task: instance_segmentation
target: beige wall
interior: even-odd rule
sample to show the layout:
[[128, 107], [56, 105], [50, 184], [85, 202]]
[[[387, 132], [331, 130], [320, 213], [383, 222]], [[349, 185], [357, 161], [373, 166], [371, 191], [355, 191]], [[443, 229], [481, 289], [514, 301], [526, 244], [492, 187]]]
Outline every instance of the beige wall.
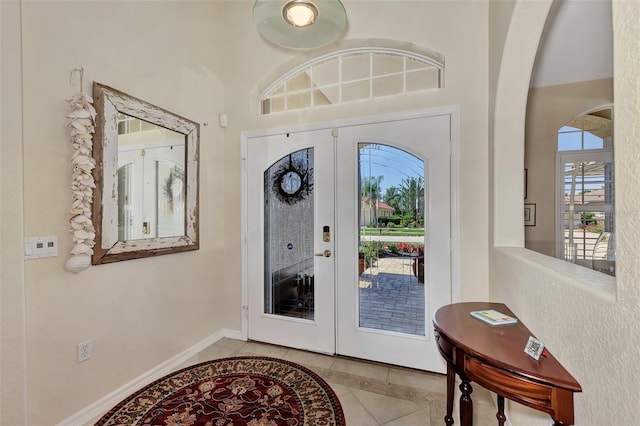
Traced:
[[[637, 396], [634, 391], [640, 384], [640, 367], [637, 361], [640, 344], [640, 313], [637, 308], [640, 297], [640, 255], [637, 204], [640, 199], [640, 187], [636, 184], [640, 165], [638, 106], [640, 102], [640, 84], [637, 70], [640, 65], [640, 53], [636, 47], [640, 30], [640, 3], [633, 1], [613, 1], [614, 46], [615, 150], [616, 172], [616, 210], [618, 241], [618, 271], [616, 279], [523, 248], [517, 225], [522, 229], [522, 188], [494, 185], [495, 209], [494, 221], [497, 248], [493, 250], [491, 269], [491, 298], [508, 304], [581, 383], [584, 391], [576, 396], [576, 425], [640, 425]], [[504, 53], [496, 100], [494, 176], [509, 176], [518, 182], [523, 164], [496, 153], [524, 151], [524, 122], [526, 91], [537, 46], [530, 38], [541, 34], [550, 2], [529, 2], [525, 0], [516, 5]], [[517, 122], [505, 121], [499, 114], [504, 110], [512, 110]], [[534, 424], [519, 420], [512, 411], [512, 423], [517, 424]], [[501, 90], [501, 83], [504, 89], [519, 87], [517, 91]]]
[[[460, 274], [462, 286], [454, 297], [463, 301], [489, 298], [488, 265], [488, 127], [488, 3], [484, 1], [380, 1], [346, 1], [350, 24], [346, 39], [382, 38], [409, 42], [443, 53], [446, 62], [445, 89], [308, 111], [258, 117], [255, 105], [256, 95], [287, 62], [303, 60], [311, 55], [272, 47], [258, 36], [251, 18], [251, 0], [198, 2], [24, 1], [9, 15], [22, 30], [2, 26], [2, 39], [15, 38], [15, 46], [3, 51], [2, 126], [2, 311], [3, 424], [21, 416], [6, 415], [7, 408], [27, 406], [25, 424], [51, 424], [68, 417], [122, 385], [222, 329], [241, 330], [242, 324], [240, 189], [241, 166], [240, 139], [241, 131], [298, 126], [309, 123], [448, 105], [461, 106], [460, 185]], [[72, 244], [67, 225], [71, 200], [69, 162], [72, 150], [64, 123], [66, 100], [78, 89], [69, 85], [69, 73], [76, 67], [85, 68], [85, 91], [94, 79], [208, 126], [201, 126], [200, 217], [201, 247], [199, 251], [92, 267], [74, 276], [63, 268]], [[21, 244], [23, 237], [58, 235], [59, 257], [21, 262]], [[5, 81], [4, 56], [22, 56], [23, 70], [14, 64], [10, 70], [24, 81], [22, 96]], [[93, 359], [80, 365], [76, 361], [76, 344], [87, 339], [93, 340]], [[23, 102], [23, 128], [5, 130], [5, 119], [20, 123], [20, 117], [4, 116], [6, 106], [15, 108]], [[230, 124], [224, 131], [216, 125], [220, 112], [227, 112]], [[15, 173], [19, 176], [8, 189], [4, 181]], [[21, 394], [20, 382], [26, 376], [26, 395]], [[5, 371], [13, 372], [14, 383], [5, 379]], [[7, 134], [12, 142], [5, 146]]]
[[[16, 187], [10, 190], [18, 202], [8, 216], [3, 205], [2, 224], [21, 236], [1, 241], [3, 254], [20, 250], [12, 276], [2, 278], [3, 295], [9, 291], [24, 295], [26, 302], [24, 315], [3, 297], [2, 308], [18, 311], [2, 320], [19, 328], [22, 321], [26, 322], [26, 424], [51, 424], [63, 419], [224, 327], [224, 299], [220, 297], [224, 284], [221, 278], [224, 261], [223, 218], [218, 209], [224, 193], [223, 133], [215, 121], [223, 107], [222, 62], [218, 54], [223, 47], [216, 31], [217, 3], [151, 2], [38, 2], [22, 1], [22, 16], [14, 15], [22, 25], [22, 53], [23, 69], [23, 143], [6, 158], [3, 132], [3, 163], [14, 164], [14, 173], [24, 169], [24, 182], [14, 179]], [[90, 92], [92, 80], [102, 82], [201, 123], [209, 121], [213, 125], [201, 127], [200, 221], [201, 250], [194, 252], [92, 267], [76, 276], [63, 269], [72, 245], [67, 223], [71, 202], [69, 160], [73, 151], [64, 125], [67, 108], [65, 100], [80, 88], [69, 84], [71, 69], [84, 66], [84, 90]], [[20, 262], [22, 237], [57, 235], [59, 243], [59, 257]], [[89, 339], [93, 341], [93, 359], [79, 365], [76, 360], [76, 343]], [[20, 98], [5, 98], [3, 91], [2, 107], [20, 108]], [[10, 397], [20, 408], [20, 388]], [[16, 376], [23, 372], [19, 360], [13, 360]], [[3, 391], [3, 407], [15, 406], [4, 398], [11, 389]], [[24, 193], [24, 216], [18, 197]], [[3, 330], [3, 364], [7, 341]], [[24, 264], [24, 281], [19, 274]], [[6, 175], [2, 167], [3, 190]], [[19, 145], [19, 139], [8, 142]]]
[[21, 118], [22, 106], [21, 91], [20, 6], [19, 1], [1, 1], [0, 6], [0, 379], [0, 424], [20, 425], [25, 423], [25, 410], [26, 406], [24, 377], [25, 369], [25, 341], [24, 270], [22, 242], [23, 212], [22, 171], [22, 127]]
[[[462, 287], [456, 297], [467, 300], [488, 298], [488, 258], [486, 253], [488, 213], [488, 153], [487, 148], [488, 116], [488, 6], [486, 2], [468, 1], [430, 1], [426, 2], [404, 1], [380, 1], [373, 4], [369, 1], [347, 1], [345, 5], [349, 18], [349, 27], [344, 40], [379, 38], [410, 42], [436, 51], [445, 56], [445, 88], [441, 90], [352, 103], [309, 111], [300, 111], [263, 117], [258, 116], [255, 103], [256, 95], [283, 71], [283, 64], [311, 57], [313, 53], [295, 53], [267, 45], [255, 31], [246, 2], [226, 3], [229, 20], [234, 22], [226, 37], [234, 41], [234, 50], [226, 52], [225, 107], [229, 117], [229, 126], [226, 130], [225, 162], [227, 169], [225, 185], [229, 189], [225, 203], [229, 214], [225, 217], [226, 239], [233, 254], [227, 260], [227, 295], [230, 301], [241, 301], [241, 288], [232, 284], [240, 280], [240, 240], [236, 237], [240, 226], [240, 188], [240, 132], [259, 129], [282, 128], [346, 118], [380, 114], [454, 104], [461, 105], [461, 168], [464, 172], [461, 178], [460, 211], [461, 263], [465, 265], [461, 272]], [[234, 302], [228, 305], [228, 328], [239, 328], [241, 321]], [[238, 52], [252, 52], [247, 55]]]
[[[495, 95], [500, 74], [500, 70], [505, 42], [509, 29], [509, 23], [517, 0], [490, 1], [489, 16], [489, 109], [488, 119], [489, 123], [493, 123], [495, 119]], [[489, 244], [492, 245], [494, 240], [494, 230], [493, 211], [495, 205], [493, 195], [493, 191], [489, 191], [488, 199], [489, 205], [489, 220], [487, 227], [489, 234]], [[489, 163], [489, 170], [493, 169], [495, 155], [494, 150], [494, 145], [490, 142], [488, 159]], [[490, 125], [488, 135], [490, 141], [494, 141], [495, 135], [495, 129], [493, 125]], [[489, 187], [493, 189], [495, 176], [490, 171], [489, 176]]]
[[525, 227], [525, 247], [550, 256], [555, 256], [555, 201], [556, 189], [555, 185], [557, 140], [557, 130], [574, 118], [596, 108], [608, 105], [613, 103], [613, 79], [605, 79], [532, 89], [529, 91], [525, 129], [525, 161], [524, 166], [528, 171], [527, 185], [528, 189], [526, 203], [536, 203], [536, 226]]
[[[639, 424], [636, 394], [640, 379], [636, 359], [640, 340], [637, 284], [640, 280], [637, 215], [633, 202], [640, 199], [640, 189], [634, 183], [640, 162], [638, 105], [640, 98], [637, 70], [640, 63], [635, 43], [640, 23], [640, 3], [614, 2], [615, 46], [616, 140], [619, 273], [614, 286], [575, 271], [560, 274], [556, 263], [523, 248], [522, 209], [522, 171], [524, 163], [524, 117], [529, 77], [549, 2], [517, 1], [505, 41], [505, 54], [500, 58], [493, 45], [491, 70], [499, 60], [492, 159], [488, 159], [489, 76], [488, 9], [487, 2], [378, 2], [346, 1], [351, 24], [347, 38], [386, 38], [408, 41], [442, 52], [446, 60], [446, 88], [438, 92], [377, 100], [315, 111], [258, 118], [253, 99], [277, 68], [296, 54], [266, 45], [253, 29], [249, 2], [23, 2], [21, 19], [19, 4], [5, 1], [0, 9], [2, 53], [0, 151], [2, 240], [0, 244], [2, 339], [2, 424], [50, 424], [61, 420], [222, 328], [241, 329], [240, 190], [240, 132], [450, 104], [461, 105], [461, 301], [488, 298], [488, 227], [496, 227], [492, 237], [501, 248], [492, 251], [491, 298], [508, 304], [582, 383], [585, 391], [576, 397], [576, 421], [580, 425]], [[201, 251], [97, 266], [74, 276], [63, 269], [71, 243], [66, 224], [71, 197], [69, 159], [72, 152], [64, 126], [65, 100], [77, 89], [68, 84], [70, 69], [84, 66], [86, 87], [94, 79], [203, 123], [201, 146]], [[60, 245], [58, 258], [21, 262], [21, 242], [25, 236], [58, 235]], [[90, 337], [94, 343], [94, 359], [77, 365], [74, 345]], [[492, 25], [504, 25], [512, 10], [510, 5], [492, 16]], [[229, 114], [229, 126], [224, 132], [215, 124], [219, 112]], [[495, 215], [488, 215], [490, 197], [495, 198]], [[488, 173], [491, 162], [494, 182], [489, 192]], [[16, 128], [22, 102], [24, 125]], [[15, 59], [23, 54], [23, 73]], [[19, 92], [20, 77], [24, 85], [23, 97]], [[22, 394], [25, 371], [27, 394]], [[491, 37], [500, 45], [500, 34]]]

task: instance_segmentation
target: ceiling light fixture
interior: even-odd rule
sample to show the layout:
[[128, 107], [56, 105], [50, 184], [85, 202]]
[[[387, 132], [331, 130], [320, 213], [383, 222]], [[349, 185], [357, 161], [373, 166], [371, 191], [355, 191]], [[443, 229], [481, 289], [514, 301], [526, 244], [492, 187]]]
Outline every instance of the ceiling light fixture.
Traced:
[[314, 4], [308, 1], [302, 0], [292, 0], [283, 7], [283, 18], [291, 25], [297, 27], [305, 27], [314, 23], [318, 15], [318, 10]]
[[340, 0], [256, 0], [253, 7], [253, 15], [256, 26], [260, 34], [268, 40], [282, 47], [301, 49], [315, 48], [329, 43], [339, 38], [345, 31], [347, 22], [345, 9]]

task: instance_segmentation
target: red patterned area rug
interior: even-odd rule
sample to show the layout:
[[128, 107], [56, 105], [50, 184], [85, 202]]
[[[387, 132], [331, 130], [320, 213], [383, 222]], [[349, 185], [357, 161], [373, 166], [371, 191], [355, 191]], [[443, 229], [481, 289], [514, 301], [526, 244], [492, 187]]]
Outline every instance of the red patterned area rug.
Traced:
[[102, 417], [95, 425], [180, 425], [229, 426], [243, 425], [254, 426], [312, 426], [329, 425], [342, 426], [346, 424], [342, 408], [335, 393], [324, 380], [312, 371], [295, 363], [268, 357], [233, 357], [204, 362], [172, 373], [148, 385], [124, 400]]

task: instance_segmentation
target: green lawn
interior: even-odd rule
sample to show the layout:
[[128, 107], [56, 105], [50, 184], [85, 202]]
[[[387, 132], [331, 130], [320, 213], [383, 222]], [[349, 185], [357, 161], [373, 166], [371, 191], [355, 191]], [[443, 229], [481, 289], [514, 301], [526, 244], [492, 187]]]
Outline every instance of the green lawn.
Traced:
[[361, 228], [361, 235], [370, 235], [393, 236], [424, 236], [424, 228], [368, 228], [364, 227], [366, 228]]

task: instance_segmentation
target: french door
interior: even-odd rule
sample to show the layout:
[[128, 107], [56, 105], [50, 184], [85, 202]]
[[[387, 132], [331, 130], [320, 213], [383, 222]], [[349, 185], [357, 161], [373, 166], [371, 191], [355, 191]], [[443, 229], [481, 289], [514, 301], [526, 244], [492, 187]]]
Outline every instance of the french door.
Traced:
[[[451, 302], [450, 224], [450, 116], [439, 116], [346, 127], [340, 129], [337, 146], [337, 155], [345, 164], [337, 170], [337, 234], [336, 252], [341, 254], [337, 259], [337, 350], [339, 354], [432, 371], [445, 372], [445, 366], [435, 344], [431, 320], [434, 310]], [[400, 223], [385, 221], [385, 211], [394, 195], [388, 188], [395, 188], [401, 199], [392, 217], [401, 217]], [[352, 266], [358, 263], [359, 252], [365, 253], [365, 268], [362, 274]]]
[[251, 339], [331, 354], [335, 353], [335, 282], [334, 229], [335, 215], [333, 187], [335, 165], [332, 133], [331, 129], [281, 134], [248, 139], [246, 160], [247, 170], [247, 213], [246, 258], [248, 290], [248, 335]]
[[246, 267], [248, 318], [248, 335], [250, 339], [332, 354], [339, 354], [433, 371], [444, 372], [444, 365], [437, 351], [430, 320], [435, 309], [451, 301], [450, 223], [450, 115], [442, 115], [246, 138]]

